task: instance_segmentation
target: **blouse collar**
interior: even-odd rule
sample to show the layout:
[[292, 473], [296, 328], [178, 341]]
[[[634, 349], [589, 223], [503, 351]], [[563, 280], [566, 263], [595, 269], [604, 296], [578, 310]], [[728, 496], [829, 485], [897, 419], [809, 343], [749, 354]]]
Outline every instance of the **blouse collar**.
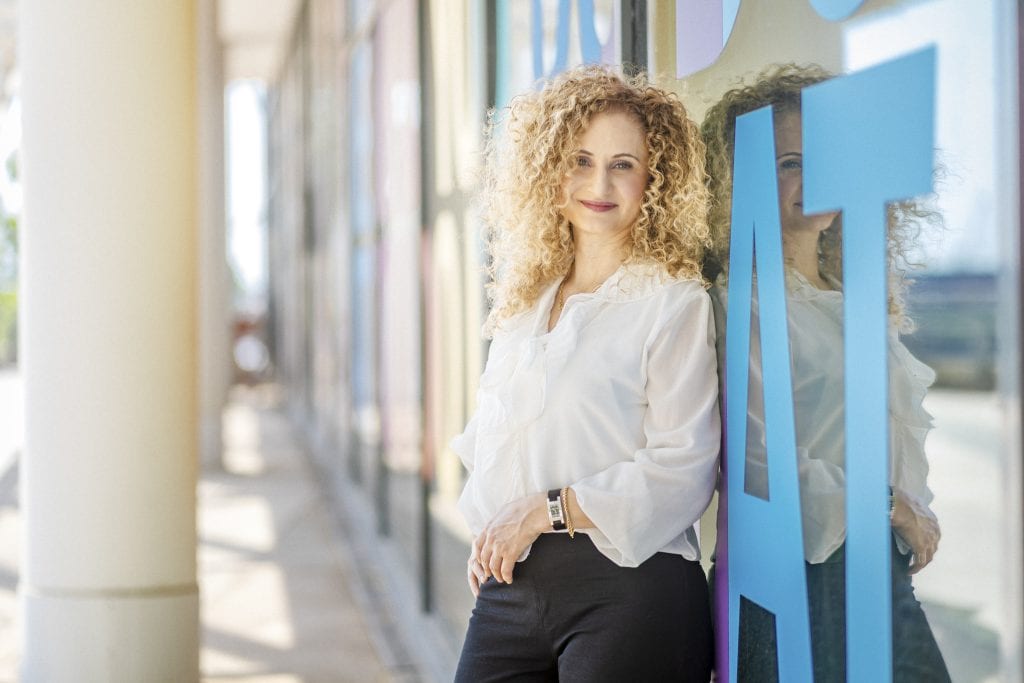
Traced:
[[[568, 315], [570, 320], [569, 326], [578, 328], [593, 316], [602, 304], [635, 301], [651, 296], [672, 279], [663, 266], [656, 263], [630, 263], [623, 264], [592, 293], [572, 296], [580, 296], [582, 300], [578, 301], [562, 315]], [[545, 334], [550, 313], [561, 279], [555, 279], [540, 295], [533, 322], [534, 335], [541, 335]]]
[[654, 263], [627, 263], [620, 266], [598, 289], [595, 293], [602, 300], [613, 302], [622, 302], [633, 301], [649, 297], [661, 288], [672, 279], [662, 264]]
[[[651, 295], [672, 279], [663, 266], [656, 263], [640, 263], [628, 262], [621, 265], [593, 292], [593, 296], [600, 300], [610, 302], [627, 302], [645, 298]], [[562, 279], [556, 279], [545, 290], [541, 298], [551, 300], [546, 303], [551, 303]]]
[[803, 299], [810, 300], [820, 299], [827, 301], [836, 301], [841, 303], [843, 291], [842, 283], [830, 276], [824, 277], [832, 289], [824, 290], [811, 283], [805, 276], [795, 269], [787, 267], [785, 271], [786, 286], [791, 296], [796, 296]]

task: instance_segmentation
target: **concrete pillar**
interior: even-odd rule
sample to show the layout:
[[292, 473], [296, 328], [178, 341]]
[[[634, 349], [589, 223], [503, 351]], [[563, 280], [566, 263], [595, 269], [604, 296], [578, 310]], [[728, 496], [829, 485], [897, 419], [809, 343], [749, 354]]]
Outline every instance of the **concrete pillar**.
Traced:
[[198, 89], [199, 105], [198, 135], [199, 145], [199, 248], [198, 255], [199, 277], [199, 434], [200, 460], [206, 466], [221, 467], [223, 448], [221, 418], [232, 378], [231, 281], [227, 260], [225, 206], [224, 65], [224, 51], [217, 31], [217, 0], [197, 0]]
[[25, 215], [23, 278], [22, 360], [26, 386], [26, 440], [22, 471], [23, 544], [20, 588], [23, 633], [22, 680], [118, 683], [198, 681], [198, 593], [196, 583], [195, 489], [197, 478], [196, 238], [197, 196], [196, 12], [192, 2], [121, 0], [33, 0], [19, 5], [19, 60], [22, 72]]

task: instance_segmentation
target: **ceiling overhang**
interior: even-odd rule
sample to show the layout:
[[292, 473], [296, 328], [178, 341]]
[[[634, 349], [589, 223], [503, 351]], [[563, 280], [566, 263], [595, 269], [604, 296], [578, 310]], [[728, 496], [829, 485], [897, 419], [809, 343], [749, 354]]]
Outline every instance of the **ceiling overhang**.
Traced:
[[237, 79], [260, 79], [269, 83], [275, 80], [284, 58], [300, 6], [300, 0], [218, 0], [218, 30], [224, 50], [226, 82]]

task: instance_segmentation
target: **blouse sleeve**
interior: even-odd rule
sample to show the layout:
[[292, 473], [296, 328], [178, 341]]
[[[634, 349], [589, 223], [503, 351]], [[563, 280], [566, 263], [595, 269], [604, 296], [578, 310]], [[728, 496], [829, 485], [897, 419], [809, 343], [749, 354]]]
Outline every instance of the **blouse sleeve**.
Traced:
[[462, 433], [452, 438], [448, 445], [459, 458], [469, 474], [473, 472], [476, 460], [475, 456], [478, 428], [481, 419], [480, 414], [482, 409], [486, 410], [485, 389], [488, 385], [499, 383], [505, 376], [495, 377], [497, 373], [507, 373], [506, 369], [508, 357], [507, 351], [499, 339], [494, 339], [489, 349], [484, 369], [481, 375], [475, 399], [475, 408]]
[[477, 418], [475, 414], [467, 424], [463, 432], [452, 439], [450, 443], [450, 447], [460, 459], [462, 463], [468, 472], [472, 473], [474, 465], [474, 455], [476, 442], [477, 422]]
[[686, 299], [667, 316], [648, 342], [645, 361], [647, 405], [643, 423], [645, 447], [637, 450], [631, 458], [573, 483], [579, 505], [596, 526], [595, 544], [603, 535], [611, 546], [601, 550], [621, 566], [637, 566], [694, 525], [708, 505], [715, 485], [720, 439], [714, 321], [709, 297], [702, 289], [679, 294]]

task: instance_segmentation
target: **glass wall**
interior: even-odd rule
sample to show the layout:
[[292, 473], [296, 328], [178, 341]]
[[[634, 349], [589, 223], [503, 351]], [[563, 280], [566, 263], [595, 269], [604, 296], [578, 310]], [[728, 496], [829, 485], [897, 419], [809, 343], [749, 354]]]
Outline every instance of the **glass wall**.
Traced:
[[[770, 237], [745, 224], [765, 196], [753, 180], [722, 195], [731, 233], [713, 294], [720, 306], [720, 343], [729, 396], [749, 392], [746, 403], [727, 403], [729, 516], [718, 541], [719, 596], [719, 637], [730, 642], [740, 680], [770, 680], [764, 672], [777, 666], [782, 680], [795, 680], [812, 665], [818, 681], [843, 670], [842, 649], [848, 650], [851, 680], [884, 680], [853, 664], [859, 659], [878, 658], [889, 643], [895, 680], [931, 680], [944, 665], [954, 681], [1020, 680], [1020, 518], [1018, 327], [1019, 295], [1016, 121], [1005, 114], [1016, 109], [1016, 23], [1010, 3], [934, 1], [849, 3], [841, 18], [829, 13], [824, 2], [791, 1], [770, 4], [740, 2], [731, 27], [726, 6], [721, 51], [710, 66], [693, 72], [680, 55], [695, 2], [658, 3], [652, 69], [681, 96], [713, 140], [725, 101], [734, 116], [774, 104], [774, 123], [736, 125], [725, 149], [738, 180], [759, 135], [775, 144], [777, 174], [763, 179], [778, 196], [777, 251], [770, 248]], [[933, 558], [920, 529], [934, 515], [942, 534]], [[769, 363], [789, 365], [790, 378], [771, 384]], [[784, 586], [768, 584], [773, 570], [801, 578]], [[768, 537], [778, 559], [768, 562], [755, 538]], [[788, 661], [751, 645], [777, 642]], [[898, 566], [917, 543], [911, 575]], [[888, 485], [894, 489], [896, 516], [888, 521]], [[771, 316], [785, 315], [786, 327], [771, 326]], [[892, 271], [908, 275], [905, 292]], [[875, 234], [875, 251], [859, 243]], [[869, 196], [873, 212], [857, 213]], [[750, 355], [739, 347], [749, 332]], [[916, 595], [927, 623], [912, 604]]]

